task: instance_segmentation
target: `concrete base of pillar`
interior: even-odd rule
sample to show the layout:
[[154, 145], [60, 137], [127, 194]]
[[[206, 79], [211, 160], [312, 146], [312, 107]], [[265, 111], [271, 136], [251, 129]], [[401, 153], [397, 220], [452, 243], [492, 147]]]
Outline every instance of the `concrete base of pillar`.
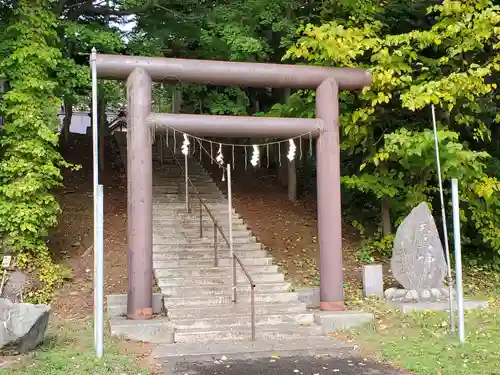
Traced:
[[[108, 317], [123, 317], [127, 316], [127, 304], [128, 296], [125, 294], [118, 295], [107, 295], [107, 309]], [[151, 314], [160, 314], [164, 312], [163, 295], [160, 293], [153, 293], [153, 306]], [[136, 320], [148, 320], [143, 318], [141, 319], [133, 319]]]
[[332, 332], [336, 332], [352, 328], [361, 326], [374, 321], [374, 315], [371, 313], [356, 311], [330, 312], [323, 311], [321, 312], [314, 313], [315, 322], [323, 327], [323, 333], [327, 335]]
[[324, 311], [344, 311], [345, 309], [344, 301], [340, 300], [342, 301], [321, 301], [320, 304], [320, 309]]
[[143, 308], [137, 310], [132, 313], [127, 313], [127, 318], [131, 320], [151, 320], [153, 317], [153, 309], [151, 308]]

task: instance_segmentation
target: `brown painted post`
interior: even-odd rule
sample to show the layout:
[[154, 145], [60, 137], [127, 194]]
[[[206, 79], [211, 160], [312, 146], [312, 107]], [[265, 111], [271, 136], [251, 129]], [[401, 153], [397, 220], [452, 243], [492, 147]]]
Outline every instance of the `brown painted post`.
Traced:
[[127, 121], [128, 125], [127, 140], [128, 224], [127, 242], [128, 246], [128, 292], [127, 315], [129, 319], [152, 319], [152, 225], [152, 143], [150, 127], [146, 125], [145, 120], [151, 111], [151, 102], [152, 82], [151, 78], [143, 68], [136, 68], [131, 73], [127, 80], [128, 110]]
[[340, 171], [339, 124], [339, 106], [338, 95], [339, 87], [335, 79], [327, 79], [321, 83], [317, 90], [316, 109], [317, 117], [323, 120], [324, 127], [317, 140], [317, 192], [318, 230], [320, 249], [320, 305], [322, 310], [344, 310], [343, 279], [342, 243], [341, 208]]

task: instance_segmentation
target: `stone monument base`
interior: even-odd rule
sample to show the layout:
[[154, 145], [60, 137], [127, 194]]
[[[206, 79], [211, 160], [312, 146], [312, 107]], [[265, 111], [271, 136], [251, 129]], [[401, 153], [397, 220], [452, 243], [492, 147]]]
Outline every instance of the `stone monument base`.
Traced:
[[[432, 310], [433, 311], [445, 311], [449, 310], [449, 302], [418, 302], [410, 303], [412, 302], [395, 301], [387, 300], [386, 303], [393, 308], [401, 310], [404, 313], [410, 313], [414, 311]], [[489, 304], [488, 301], [474, 300], [464, 300], [464, 310], [477, 309], [481, 309], [488, 308]], [[455, 299], [453, 303], [455, 311], [457, 308], [457, 304]]]
[[[449, 300], [450, 293], [448, 288], [444, 287], [436, 288], [418, 290], [414, 289], [405, 289], [391, 288], [387, 289], [384, 293], [385, 298], [390, 301], [401, 302], [405, 303], [428, 302], [445, 302]], [[457, 296], [456, 295], [456, 291], [452, 290], [453, 297]]]

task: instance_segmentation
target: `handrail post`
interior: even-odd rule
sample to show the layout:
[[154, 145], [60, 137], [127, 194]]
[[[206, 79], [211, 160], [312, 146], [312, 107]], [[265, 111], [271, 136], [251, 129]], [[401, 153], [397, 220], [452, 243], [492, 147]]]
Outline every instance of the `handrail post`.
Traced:
[[232, 260], [232, 301], [236, 303], [236, 261], [234, 257], [233, 237], [232, 226], [232, 200], [231, 177], [231, 165], [227, 163], [226, 173], [227, 171], [227, 179], [228, 201], [228, 217], [229, 237], [230, 257]]
[[200, 225], [200, 238], [204, 237], [203, 236], [203, 219], [202, 215], [203, 211], [203, 206], [200, 201], [200, 210], [199, 214], [200, 213], [199, 217]]
[[159, 136], [160, 155], [160, 162], [163, 166], [164, 162], [164, 139], [162, 135]]
[[256, 321], [255, 314], [255, 286], [252, 282], [251, 285], [251, 323], [252, 337], [252, 341], [256, 341], [256, 324], [255, 319]]
[[185, 156], [185, 194], [186, 210], [189, 214], [190, 211], [189, 200], [189, 186], [188, 167], [188, 157], [187, 153], [183, 156]]
[[217, 245], [217, 225], [214, 221], [214, 266], [217, 267], [218, 267], [218, 262]]
[[237, 286], [236, 279], [237, 275], [236, 274], [236, 258], [233, 253], [232, 260], [232, 302], [235, 303], [237, 302], [237, 295], [236, 284]]

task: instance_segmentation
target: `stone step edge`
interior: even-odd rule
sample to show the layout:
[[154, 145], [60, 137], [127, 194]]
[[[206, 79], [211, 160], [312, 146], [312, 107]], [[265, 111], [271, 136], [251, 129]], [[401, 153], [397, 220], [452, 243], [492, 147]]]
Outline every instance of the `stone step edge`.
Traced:
[[[231, 298], [231, 294], [213, 295], [208, 294], [206, 295], [201, 295], [197, 297], [191, 296], [187, 298], [180, 296], [168, 296], [164, 298], [164, 304], [166, 309], [177, 309], [196, 306], [198, 304], [205, 304], [208, 302], [212, 302], [206, 306], [224, 306], [228, 307], [234, 304], [230, 302]], [[281, 291], [268, 293], [270, 292], [255, 293], [256, 298], [255, 305], [266, 304], [286, 305], [292, 301], [298, 301], [298, 296], [293, 292]], [[249, 306], [250, 300], [250, 294], [246, 295], [239, 295], [238, 302], [236, 303], [243, 303]], [[267, 297], [274, 297], [273, 302], [262, 300]], [[195, 303], [189, 304], [182, 304], [185, 299]], [[278, 298], [287, 296], [286, 301], [278, 300]], [[224, 300], [224, 302], [214, 302], [214, 300]], [[229, 302], [225, 302], [226, 299]]]
[[[242, 333], [246, 334], [251, 332], [251, 320], [249, 316], [247, 323], [235, 326], [225, 326], [222, 323], [211, 328], [177, 328], [175, 322], [172, 322], [175, 328], [175, 333], [178, 334], [190, 335], [219, 334], [223, 335], [225, 333]], [[322, 327], [315, 323], [310, 323], [306, 325], [303, 325], [299, 323], [289, 322], [284, 322], [280, 323], [266, 323], [258, 326], [260, 332], [288, 332], [307, 333], [308, 330], [314, 330], [318, 331], [318, 336], [322, 336]]]
[[[239, 312], [237, 313], [232, 313], [223, 317], [216, 317], [212, 316], [203, 318], [186, 318], [170, 317], [170, 322], [176, 326], [183, 325], [190, 326], [202, 322], [209, 324], [213, 322], [227, 320], [225, 321], [230, 321], [242, 319], [246, 320], [242, 325], [251, 325], [251, 317], [249, 312]], [[310, 316], [310, 323], [314, 323], [314, 313], [304, 310], [304, 312], [276, 312], [265, 314], [256, 314], [256, 323], [270, 318], [283, 320], [284, 323], [302, 324], [296, 320], [297, 315], [302, 317], [306, 316]], [[223, 323], [213, 323], [220, 325], [227, 325]], [[201, 329], [195, 327], [194, 329]]]
[[[126, 315], [127, 311], [127, 302], [128, 296], [125, 294], [112, 294], [106, 296], [106, 309], [109, 318], [122, 317]], [[153, 293], [153, 314], [160, 314], [165, 311], [164, 304], [164, 297], [162, 293]]]
[[[256, 302], [256, 311], [258, 308], [267, 309], [275, 309], [281, 314], [294, 314], [298, 311], [308, 312], [307, 308], [305, 304], [297, 300], [284, 303], [268, 302]], [[229, 304], [209, 305], [205, 308], [212, 310], [230, 310], [229, 312], [236, 315], [241, 314], [249, 314], [248, 306], [247, 305], [240, 307], [233, 308], [236, 306], [233, 303]], [[175, 307], [171, 308], [177, 313], [181, 312], [186, 313], [192, 313], [196, 311], [201, 311], [199, 306], [192, 305], [190, 306]], [[292, 307], [298, 310], [292, 310], [292, 313], [286, 309]], [[168, 297], [166, 298], [166, 304], [168, 305]], [[257, 314], [258, 315], [270, 315], [268, 314]], [[166, 310], [168, 314], [168, 306]], [[211, 316], [207, 317], [210, 318]]]
[[[202, 267], [191, 266], [187, 267], [181, 266], [183, 267], [153, 267], [156, 269], [164, 271], [177, 271], [181, 272], [198, 271], [202, 271], [200, 270], [212, 272], [218, 271], [225, 272], [232, 270], [232, 266], [228, 264], [229, 265], [223, 265], [216, 267], [212, 266]], [[255, 272], [258, 274], [265, 274], [279, 272], [279, 267], [276, 265], [245, 265], [245, 268], [250, 270], [261, 267], [272, 267], [277, 270], [262, 272]], [[216, 275], [206, 275], [196, 275], [200, 277], [213, 276], [218, 276]], [[241, 267], [236, 268], [241, 271]], [[197, 276], [191, 274], [188, 276]]]
[[[200, 292], [207, 289], [215, 289], [219, 291], [227, 290], [229, 294], [232, 289], [232, 285], [231, 281], [221, 284], [192, 284], [168, 285], [163, 284], [165, 281], [158, 280], [158, 287], [161, 289], [173, 288], [177, 289], [186, 288], [196, 290]], [[277, 293], [277, 291], [269, 292], [269, 288], [273, 287], [281, 289], [278, 293], [290, 293], [286, 291], [292, 286], [289, 282], [285, 281], [263, 282], [253, 281], [256, 282], [255, 293], [257, 295]], [[248, 281], [241, 280], [237, 280], [236, 290], [248, 293], [251, 285]], [[199, 296], [222, 296], [225, 294], [203, 294]], [[163, 277], [160, 279], [167, 279], [169, 278]], [[174, 296], [169, 296], [169, 298]]]
[[301, 340], [276, 340], [270, 341], [266, 340], [250, 341], [245, 340], [234, 342], [211, 342], [209, 346], [207, 343], [183, 344], [173, 344], [159, 345], [151, 352], [151, 359], [153, 363], [166, 364], [166, 374], [172, 374], [176, 364], [180, 362], [213, 361], [214, 358], [219, 359], [223, 356], [232, 359], [243, 359], [272, 358], [272, 356], [286, 357], [299, 356], [327, 355], [337, 357], [349, 356], [355, 354], [355, 349], [353, 345], [349, 344], [326, 337], [308, 337]]

